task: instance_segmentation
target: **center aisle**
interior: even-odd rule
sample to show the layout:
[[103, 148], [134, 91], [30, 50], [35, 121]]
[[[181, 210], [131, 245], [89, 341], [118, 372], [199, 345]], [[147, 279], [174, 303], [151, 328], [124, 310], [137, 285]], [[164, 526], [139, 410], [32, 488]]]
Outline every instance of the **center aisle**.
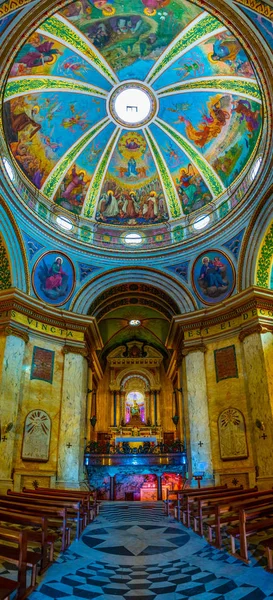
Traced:
[[67, 600], [92, 599], [97, 600], [176, 600], [189, 597], [193, 600], [260, 600], [273, 595], [273, 576], [258, 566], [248, 567], [224, 552], [213, 549], [205, 541], [170, 517], [166, 517], [163, 512], [163, 503], [148, 503], [102, 502], [99, 516], [84, 532], [80, 541], [72, 544], [69, 550], [64, 553], [48, 571], [37, 591], [31, 593], [30, 600], [43, 600], [63, 598]]

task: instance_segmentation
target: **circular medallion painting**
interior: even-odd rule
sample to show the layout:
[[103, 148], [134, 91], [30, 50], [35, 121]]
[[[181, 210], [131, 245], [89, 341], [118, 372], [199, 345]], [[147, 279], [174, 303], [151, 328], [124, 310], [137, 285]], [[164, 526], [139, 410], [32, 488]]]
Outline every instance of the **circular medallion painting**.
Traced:
[[71, 296], [75, 286], [75, 271], [72, 261], [65, 255], [58, 252], [47, 252], [40, 257], [36, 262], [33, 268], [32, 275], [32, 283], [34, 291], [38, 298], [50, 304], [57, 306], [65, 304]]
[[216, 249], [207, 250], [197, 257], [194, 263], [192, 271], [192, 277], [193, 287], [198, 297], [203, 303], [208, 305], [217, 303], [230, 296], [235, 286], [235, 272], [233, 264], [226, 254]]

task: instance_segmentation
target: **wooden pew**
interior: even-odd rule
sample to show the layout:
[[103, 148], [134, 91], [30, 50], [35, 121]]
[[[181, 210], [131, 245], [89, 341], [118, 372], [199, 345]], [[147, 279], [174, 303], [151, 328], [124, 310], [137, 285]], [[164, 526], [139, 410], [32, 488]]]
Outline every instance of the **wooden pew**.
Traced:
[[198, 498], [194, 502], [193, 510], [191, 511], [194, 521], [194, 531], [198, 533], [203, 537], [203, 524], [204, 518], [208, 516], [210, 513], [211, 508], [210, 507], [213, 503], [215, 504], [222, 501], [227, 502], [239, 500], [244, 498], [248, 499], [252, 499], [254, 494], [259, 491], [256, 485], [254, 488], [250, 488], [246, 490], [233, 490], [233, 492], [227, 494], [214, 496], [213, 498], [206, 497]]
[[[48, 533], [48, 521], [47, 517], [34, 515], [18, 514], [14, 511], [10, 510], [9, 511], [0, 509], [0, 523], [2, 527], [7, 523], [14, 525], [33, 526], [40, 529], [41, 531], [26, 530], [27, 540], [36, 542], [40, 544], [41, 548], [42, 561], [41, 562], [41, 573], [43, 573], [53, 561], [54, 542], [57, 538], [57, 535]], [[48, 561], [48, 545], [50, 550], [50, 555]]]
[[19, 588], [19, 584], [18, 581], [14, 581], [4, 577], [0, 576], [0, 600], [10, 600], [10, 597], [13, 592]]
[[0, 495], [0, 501], [7, 498], [10, 498], [15, 501], [18, 502], [31, 504], [39, 506], [46, 506], [60, 508], [67, 508], [67, 518], [75, 518], [76, 524], [76, 539], [79, 540], [80, 535], [85, 526], [87, 522], [87, 514], [84, 508], [81, 500], [74, 502], [72, 501], [52, 498], [42, 498], [33, 494], [19, 493], [8, 490], [7, 496]]
[[[259, 507], [243, 507], [239, 509], [239, 525], [228, 529], [226, 532], [230, 534], [231, 544], [231, 551], [233, 555], [248, 563], [248, 554], [247, 537], [265, 529], [273, 527], [273, 517], [271, 516], [273, 513], [273, 502], [269, 501], [267, 506]], [[236, 551], [235, 546], [235, 539], [238, 538], [240, 543], [239, 555]]]
[[[177, 508], [176, 506], [177, 512], [176, 517], [180, 522], [181, 503], [181, 499], [183, 505], [183, 499], [194, 494], [196, 496], [198, 495], [203, 496], [209, 493], [213, 493], [220, 492], [231, 489], [236, 489], [234, 488], [228, 488], [226, 484], [222, 486], [210, 486], [202, 488], [188, 488], [184, 490], [180, 490], [178, 491], [177, 500]], [[238, 489], [240, 488], [235, 488]]]
[[267, 570], [273, 572], [273, 537], [271, 537], [261, 542], [262, 545], [264, 545], [266, 551], [267, 561]]
[[[27, 543], [27, 533], [24, 531], [13, 531], [0, 527], [0, 558], [11, 561], [17, 565], [18, 569], [18, 574], [17, 587], [18, 591], [17, 596], [18, 600], [23, 600], [27, 597], [29, 593], [35, 589], [35, 585], [33, 588], [33, 576], [32, 578], [30, 587], [26, 588], [27, 584], [26, 575], [28, 558]], [[16, 545], [17, 547], [8, 546], [1, 542], [8, 542]], [[14, 555], [12, 560], [10, 554]]]
[[207, 501], [214, 498], [219, 499], [227, 497], [243, 491], [243, 487], [241, 486], [235, 490], [234, 488], [228, 488], [225, 490], [219, 490], [207, 492], [204, 494], [196, 494], [194, 491], [192, 494], [188, 494], [184, 497], [182, 497], [182, 510], [183, 524], [189, 528], [190, 526], [191, 508], [194, 508], [194, 503], [198, 501], [199, 497]]
[[[180, 520], [180, 502], [181, 494], [192, 494], [193, 492], [200, 493], [206, 493], [209, 491], [219, 490], [219, 491], [227, 489], [227, 484], [220, 486], [209, 486], [201, 488], [187, 488], [176, 490], [167, 490], [167, 498], [165, 502], [165, 512], [169, 517], [170, 509], [170, 505], [176, 501], [177, 513], [177, 519]], [[174, 498], [170, 498], [171, 495]]]
[[249, 498], [247, 495], [241, 495], [239, 500], [237, 496], [233, 501], [230, 497], [227, 502], [225, 499], [217, 502], [210, 501], [208, 508], [209, 518], [205, 517], [204, 522], [208, 528], [208, 541], [213, 545], [213, 530], [215, 530], [215, 546], [220, 549], [222, 544], [221, 531], [221, 527], [239, 521], [239, 509], [244, 506], [251, 507], [267, 505], [269, 501], [273, 500], [273, 490], [265, 490], [263, 491], [254, 492]]
[[25, 514], [29, 515], [42, 516], [47, 516], [48, 518], [49, 527], [55, 529], [61, 529], [62, 535], [62, 546], [61, 548], [63, 552], [69, 546], [70, 542], [70, 528], [67, 524], [67, 515], [66, 508], [59, 508], [40, 506], [36, 506], [29, 504], [24, 504], [13, 501], [11, 498], [6, 500], [0, 500], [0, 510], [8, 513], [10, 511], [15, 512], [20, 515]]
[[82, 500], [83, 504], [86, 508], [88, 517], [87, 522], [91, 522], [98, 513], [98, 509], [99, 505], [91, 499], [91, 492], [67, 490], [46, 488], [41, 488], [33, 489], [23, 488], [22, 493], [36, 495], [43, 498], [47, 497], [52, 498], [75, 501]]

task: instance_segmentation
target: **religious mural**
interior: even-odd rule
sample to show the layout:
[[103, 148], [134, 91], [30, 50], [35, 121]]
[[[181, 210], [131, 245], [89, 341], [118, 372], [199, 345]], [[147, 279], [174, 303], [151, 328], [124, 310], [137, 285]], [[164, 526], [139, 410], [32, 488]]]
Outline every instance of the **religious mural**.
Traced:
[[[115, 0], [109, 1], [77, 0], [44, 21], [19, 50], [12, 65], [6, 87], [3, 118], [6, 137], [13, 157], [22, 172], [36, 189], [40, 190], [48, 199], [76, 215], [82, 215], [103, 224], [133, 226], [155, 225], [190, 214], [214, 200], [235, 180], [254, 154], [262, 127], [262, 101], [258, 83], [250, 61], [240, 43], [222, 23], [201, 8], [185, 0]], [[130, 105], [124, 106], [123, 129], [115, 115], [114, 106], [117, 90], [125, 83], [145, 86], [155, 107], [143, 129], [137, 126], [127, 130], [126, 110], [137, 108]]]
[[199, 299], [205, 304], [214, 304], [230, 296], [235, 286], [235, 271], [232, 263], [226, 254], [218, 250], [211, 249], [204, 252], [195, 260], [192, 271], [192, 277], [193, 287]]
[[38, 298], [50, 304], [57, 306], [65, 304], [72, 294], [75, 284], [75, 272], [73, 264], [69, 258], [65, 255], [57, 252], [47, 252], [38, 259], [33, 268], [32, 275], [32, 282], [34, 290]]
[[22, 452], [22, 459], [37, 462], [47, 462], [49, 457], [49, 453], [51, 430], [51, 420], [47, 413], [39, 409], [31, 411], [27, 416], [25, 422]]
[[167, 208], [161, 184], [155, 164], [145, 138], [142, 132], [123, 132], [120, 138], [105, 177], [102, 193], [97, 208], [97, 220], [108, 223], [121, 224], [146, 224], [164, 221], [168, 219]]
[[247, 446], [245, 422], [244, 417], [241, 411], [235, 408], [230, 407], [219, 414], [218, 422], [219, 438], [221, 459], [226, 460], [243, 459], [248, 457], [248, 450]]

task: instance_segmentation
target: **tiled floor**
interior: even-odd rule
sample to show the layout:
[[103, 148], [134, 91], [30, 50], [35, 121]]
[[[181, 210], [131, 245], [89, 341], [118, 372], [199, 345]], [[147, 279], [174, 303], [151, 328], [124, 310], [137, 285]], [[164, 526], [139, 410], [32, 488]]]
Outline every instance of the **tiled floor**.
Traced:
[[194, 600], [259, 600], [273, 595], [273, 574], [268, 573], [261, 567], [246, 566], [225, 552], [212, 549], [205, 541], [170, 517], [164, 516], [162, 503], [108, 503], [104, 502], [98, 517], [85, 531], [80, 541], [72, 544], [69, 550], [58, 558], [56, 563], [46, 573], [37, 591], [31, 594], [30, 600], [46, 600], [63, 598], [67, 600], [91, 599], [98, 600], [176, 600], [190, 597]]

